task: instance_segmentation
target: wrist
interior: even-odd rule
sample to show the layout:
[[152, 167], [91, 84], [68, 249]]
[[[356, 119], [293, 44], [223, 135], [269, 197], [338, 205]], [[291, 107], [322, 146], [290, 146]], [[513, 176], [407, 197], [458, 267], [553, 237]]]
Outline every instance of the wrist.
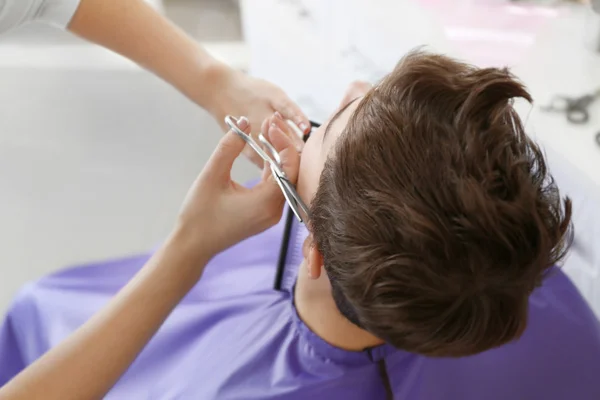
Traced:
[[195, 231], [191, 232], [178, 226], [168, 237], [163, 247], [167, 253], [172, 254], [179, 260], [174, 266], [181, 269], [181, 272], [188, 276], [202, 275], [201, 274], [205, 266], [216, 254], [211, 248], [209, 239]]
[[[205, 63], [198, 70], [198, 76], [194, 85], [191, 85], [192, 91], [188, 95], [193, 101], [206, 110], [217, 119], [220, 118], [223, 109], [227, 102], [224, 98], [226, 95], [227, 82], [231, 79], [232, 72], [234, 72], [231, 67], [217, 60], [213, 59]], [[219, 120], [219, 123], [224, 122]]]
[[235, 77], [238, 72], [226, 64], [220, 62], [216, 60], [202, 70], [201, 84], [197, 86], [198, 94], [192, 99], [203, 108], [207, 110], [220, 125], [224, 124], [223, 118], [232, 110], [227, 109], [232, 105], [232, 100], [228, 97], [231, 93], [230, 88]]

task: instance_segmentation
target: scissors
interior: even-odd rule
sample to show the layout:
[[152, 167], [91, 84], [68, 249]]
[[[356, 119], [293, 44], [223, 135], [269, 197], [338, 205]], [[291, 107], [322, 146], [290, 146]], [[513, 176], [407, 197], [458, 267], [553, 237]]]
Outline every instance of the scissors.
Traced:
[[567, 119], [570, 122], [574, 124], [583, 124], [588, 122], [589, 116], [588, 108], [600, 95], [600, 88], [593, 93], [573, 98], [565, 96], [555, 96], [549, 104], [540, 108], [544, 111], [549, 112], [562, 112], [566, 113]]
[[281, 157], [277, 151], [262, 134], [258, 134], [258, 139], [260, 144], [238, 127], [238, 121], [235, 117], [229, 116], [225, 116], [225, 122], [229, 128], [239, 136], [270, 166], [272, 174], [283, 193], [286, 200], [299, 222], [305, 222], [308, 218], [309, 214], [309, 210], [307, 206], [300, 197], [297, 192], [294, 185], [290, 182], [282, 167]]

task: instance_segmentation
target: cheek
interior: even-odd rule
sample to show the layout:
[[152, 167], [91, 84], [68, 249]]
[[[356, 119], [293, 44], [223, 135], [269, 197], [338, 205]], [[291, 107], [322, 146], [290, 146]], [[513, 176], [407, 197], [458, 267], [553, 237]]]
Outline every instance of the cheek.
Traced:
[[322, 163], [320, 149], [316, 146], [317, 142], [311, 139], [306, 144], [302, 152], [299, 175], [297, 186], [298, 195], [309, 205], [315, 192], [316, 192], [322, 168]]

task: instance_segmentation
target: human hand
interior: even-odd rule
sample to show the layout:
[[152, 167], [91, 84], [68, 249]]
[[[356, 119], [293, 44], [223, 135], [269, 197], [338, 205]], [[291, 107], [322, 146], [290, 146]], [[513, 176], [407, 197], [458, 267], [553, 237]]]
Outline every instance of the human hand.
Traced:
[[[176, 230], [180, 238], [182, 234], [192, 246], [196, 246], [205, 255], [213, 256], [229, 247], [274, 225], [280, 220], [285, 199], [268, 166], [264, 167], [261, 181], [253, 188], [245, 188], [231, 179], [231, 169], [235, 160], [243, 152], [245, 141], [230, 130], [222, 139], [203, 170], [190, 189], [183, 204]], [[268, 139], [281, 156], [282, 167], [291, 183], [295, 183], [298, 176], [300, 157], [291, 139], [275, 125], [270, 125], [266, 132]], [[238, 126], [246, 133], [250, 133], [250, 125], [244, 117], [238, 121]]]
[[[273, 115], [275, 111], [279, 112], [284, 118], [292, 121], [305, 133], [310, 132], [310, 124], [308, 119], [296, 104], [277, 86], [263, 80], [255, 78], [227, 67], [221, 67], [214, 72], [211, 81], [213, 97], [211, 103], [205, 106], [224, 129], [228, 129], [224, 122], [225, 115], [246, 115], [249, 119], [252, 126], [258, 127], [267, 118]], [[243, 152], [253, 163], [262, 168], [263, 160], [247, 145]], [[297, 146], [302, 146], [304, 142], [291, 130], [285, 131]]]
[[[265, 137], [269, 137], [269, 133], [271, 129], [274, 129], [281, 133], [285, 134], [286, 137], [290, 138], [292, 144], [295, 148], [298, 153], [301, 154], [304, 145], [304, 141], [298, 137], [295, 131], [289, 126], [287, 122], [284, 118], [279, 112], [275, 112], [268, 118], [264, 120], [261, 126], [261, 132]], [[263, 168], [263, 174], [265, 171]]]

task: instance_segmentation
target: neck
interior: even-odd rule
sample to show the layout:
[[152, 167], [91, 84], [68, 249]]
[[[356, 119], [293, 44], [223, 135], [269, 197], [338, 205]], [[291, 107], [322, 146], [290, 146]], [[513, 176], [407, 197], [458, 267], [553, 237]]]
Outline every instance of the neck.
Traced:
[[301, 265], [299, 269], [300, 272], [296, 283], [295, 296], [295, 306], [300, 317], [307, 326], [316, 334], [331, 345], [350, 351], [359, 351], [382, 344], [384, 342], [364, 330], [353, 324], [340, 313], [332, 297], [330, 283], [325, 273], [321, 274], [319, 279], [311, 279], [307, 276], [305, 266]]

